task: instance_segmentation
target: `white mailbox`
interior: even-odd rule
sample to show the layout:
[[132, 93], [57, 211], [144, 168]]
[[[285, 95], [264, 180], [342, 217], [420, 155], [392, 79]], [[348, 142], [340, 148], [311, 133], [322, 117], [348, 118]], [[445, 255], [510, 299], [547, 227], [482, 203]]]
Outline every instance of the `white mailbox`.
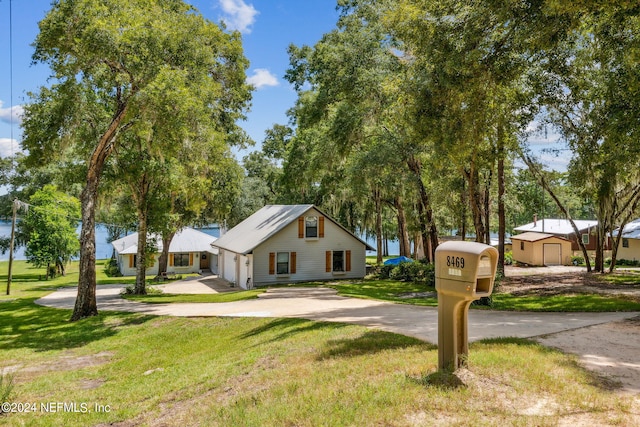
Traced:
[[438, 333], [439, 369], [457, 368], [465, 364], [468, 351], [468, 309], [472, 301], [490, 296], [493, 290], [495, 276], [497, 268], [498, 252], [495, 248], [481, 243], [471, 242], [451, 241], [440, 244], [435, 251], [435, 267], [436, 289], [438, 293]]

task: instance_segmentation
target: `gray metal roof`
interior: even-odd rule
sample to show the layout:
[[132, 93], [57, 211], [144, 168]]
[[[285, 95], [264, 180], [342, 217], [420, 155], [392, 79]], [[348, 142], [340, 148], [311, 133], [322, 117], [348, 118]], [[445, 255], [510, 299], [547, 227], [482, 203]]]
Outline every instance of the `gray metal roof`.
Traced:
[[247, 254], [262, 243], [313, 207], [313, 205], [267, 205], [262, 208], [250, 216], [228, 231], [213, 243], [214, 246], [228, 250], [240, 254]]
[[314, 208], [328, 219], [335, 223], [355, 238], [361, 241], [367, 248], [371, 248], [366, 243], [354, 235], [338, 223], [311, 204], [303, 205], [268, 205], [262, 208], [228, 231], [213, 243], [212, 246], [228, 250], [240, 254], [246, 254], [251, 253], [254, 249], [311, 209]]
[[[563, 219], [541, 219], [534, 222], [514, 228], [515, 231], [522, 232], [533, 232], [566, 235], [573, 234], [574, 231], [569, 220]], [[592, 220], [574, 220], [574, 222], [579, 231], [583, 231], [598, 225], [598, 221]]]
[[[640, 218], [630, 222], [623, 227], [622, 237], [636, 239], [640, 239]], [[617, 237], [619, 230], [617, 229], [612, 232], [612, 236]]]
[[[211, 245], [217, 238], [210, 235], [188, 227], [176, 232], [169, 246], [169, 253], [207, 252], [216, 253], [212, 248]], [[113, 240], [112, 245], [119, 254], [137, 254], [138, 233], [136, 232], [114, 241]], [[150, 234], [147, 239], [155, 239], [158, 252], [162, 252], [162, 241], [161, 236], [154, 234]]]

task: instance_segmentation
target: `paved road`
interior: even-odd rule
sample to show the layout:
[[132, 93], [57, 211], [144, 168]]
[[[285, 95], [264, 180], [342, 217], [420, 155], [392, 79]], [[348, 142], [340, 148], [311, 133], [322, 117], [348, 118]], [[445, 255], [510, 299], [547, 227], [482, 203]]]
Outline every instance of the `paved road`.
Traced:
[[[402, 334], [437, 343], [437, 308], [421, 307], [337, 296], [335, 290], [324, 288], [271, 288], [257, 299], [226, 303], [198, 303], [146, 304], [123, 299], [119, 296], [123, 286], [113, 285], [100, 285], [97, 290], [98, 310], [131, 312], [160, 315], [191, 317], [211, 316], [303, 318], [313, 320], [351, 323]], [[528, 313], [470, 310], [468, 330], [470, 341], [499, 337], [515, 337], [528, 338], [631, 318], [640, 315], [636, 312], [610, 313]], [[75, 304], [76, 288], [63, 288], [40, 299], [35, 302], [44, 306], [72, 309]]]

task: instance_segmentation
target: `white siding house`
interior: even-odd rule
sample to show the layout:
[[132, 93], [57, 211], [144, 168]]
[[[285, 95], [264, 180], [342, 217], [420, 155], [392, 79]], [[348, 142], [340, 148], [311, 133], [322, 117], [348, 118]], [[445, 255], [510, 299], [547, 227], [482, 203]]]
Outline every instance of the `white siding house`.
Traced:
[[[185, 228], [174, 235], [169, 247], [169, 261], [167, 267], [167, 273], [185, 274], [210, 270], [217, 275], [218, 265], [217, 250], [210, 246], [217, 238], [210, 235], [191, 228]], [[137, 232], [112, 242], [115, 252], [120, 272], [124, 276], [136, 275], [136, 261], [138, 237]], [[162, 241], [159, 236], [153, 235], [148, 239], [155, 239], [157, 250], [154, 265], [146, 270], [147, 275], [158, 274], [158, 257], [162, 249]]]
[[366, 268], [365, 264], [366, 250], [372, 248], [321, 211], [313, 205], [268, 205], [256, 212], [214, 242], [212, 246], [219, 249], [220, 265], [219, 276], [245, 289], [268, 284], [340, 279], [364, 277]]
[[[636, 261], [640, 260], [640, 219], [636, 219], [636, 220], [629, 222], [623, 229], [619, 247], [618, 247], [616, 256], [617, 260], [621, 260]], [[612, 238], [617, 238], [620, 229], [617, 229], [612, 232]]]

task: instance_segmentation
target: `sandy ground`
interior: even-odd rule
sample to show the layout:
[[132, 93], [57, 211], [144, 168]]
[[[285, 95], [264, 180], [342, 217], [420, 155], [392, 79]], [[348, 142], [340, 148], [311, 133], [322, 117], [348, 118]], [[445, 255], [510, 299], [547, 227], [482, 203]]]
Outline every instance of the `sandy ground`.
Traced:
[[537, 339], [541, 344], [578, 355], [580, 363], [586, 368], [596, 373], [610, 382], [611, 388], [624, 393], [640, 394], [640, 316], [626, 321], [607, 323], [543, 336]]
[[[607, 380], [613, 389], [621, 392], [640, 395], [640, 316], [622, 321], [601, 324], [545, 335], [538, 337], [537, 341], [544, 345], [577, 355], [582, 365]], [[573, 293], [596, 293], [621, 295], [640, 300], [640, 287], [627, 285], [610, 285], [598, 280], [597, 275], [586, 273], [584, 268], [576, 267], [557, 267], [527, 268], [509, 267], [505, 273], [507, 277], [503, 283], [502, 291], [514, 294], [543, 294], [547, 295]]]

